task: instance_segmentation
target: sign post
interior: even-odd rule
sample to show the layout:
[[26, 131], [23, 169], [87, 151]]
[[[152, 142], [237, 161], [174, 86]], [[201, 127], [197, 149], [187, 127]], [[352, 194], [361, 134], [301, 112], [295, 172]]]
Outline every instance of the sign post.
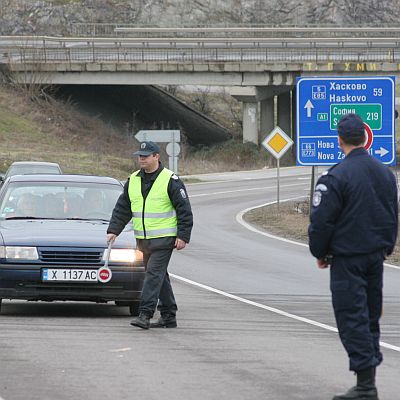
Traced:
[[395, 165], [396, 148], [395, 133], [395, 78], [390, 76], [381, 77], [303, 77], [297, 78], [296, 86], [297, 90], [297, 164], [314, 166], [321, 165], [332, 165], [341, 161], [345, 156], [337, 144], [337, 124], [344, 115], [350, 113], [358, 114], [364, 120], [366, 135], [365, 149], [384, 164]]
[[178, 156], [180, 152], [180, 130], [141, 130], [134, 136], [139, 142], [146, 141], [163, 142], [167, 142], [166, 151], [169, 157], [169, 169], [178, 174]]
[[292, 140], [280, 127], [276, 126], [266, 138], [262, 142], [263, 147], [267, 149], [277, 160], [277, 203], [279, 208], [280, 198], [280, 165], [279, 160], [293, 144]]

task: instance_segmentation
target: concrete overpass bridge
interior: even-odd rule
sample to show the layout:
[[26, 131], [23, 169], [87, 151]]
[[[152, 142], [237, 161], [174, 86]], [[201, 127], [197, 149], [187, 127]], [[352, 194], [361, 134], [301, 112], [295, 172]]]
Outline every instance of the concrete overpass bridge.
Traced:
[[227, 86], [233, 96], [243, 103], [243, 141], [250, 141], [258, 144], [276, 124], [293, 137], [295, 133], [295, 80], [297, 76], [358, 75], [398, 75], [400, 70], [400, 28], [216, 28], [136, 28], [115, 26], [111, 37], [70, 37], [60, 38], [42, 36], [30, 37], [0, 37], [0, 64], [23, 82], [70, 85], [192, 85]]

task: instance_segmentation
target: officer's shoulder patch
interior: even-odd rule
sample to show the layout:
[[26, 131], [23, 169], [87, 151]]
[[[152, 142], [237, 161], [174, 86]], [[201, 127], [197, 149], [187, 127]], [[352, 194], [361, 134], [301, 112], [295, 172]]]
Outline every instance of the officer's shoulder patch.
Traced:
[[328, 174], [330, 172], [328, 170], [324, 171], [321, 175], [322, 176], [324, 176]]
[[181, 197], [184, 199], [188, 198], [187, 197], [185, 190], [182, 188], [180, 190]]
[[313, 196], [313, 200], [312, 203], [314, 207], [318, 207], [320, 205], [322, 197], [322, 195], [320, 191], [315, 191]]
[[315, 187], [315, 191], [317, 191], [326, 192], [328, 189], [326, 185], [324, 184], [320, 184], [322, 183], [316, 185], [318, 186]]
[[175, 174], [174, 173], [171, 177], [172, 179], [177, 180], [180, 178]]

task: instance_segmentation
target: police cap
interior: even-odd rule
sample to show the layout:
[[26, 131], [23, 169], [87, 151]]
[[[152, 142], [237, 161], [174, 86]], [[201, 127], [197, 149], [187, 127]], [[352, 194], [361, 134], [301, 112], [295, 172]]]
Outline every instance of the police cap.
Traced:
[[363, 121], [358, 114], [350, 113], [343, 116], [340, 120], [337, 126], [338, 134], [343, 138], [348, 138], [365, 137], [365, 129]]
[[155, 143], [151, 141], [145, 141], [140, 143], [140, 149], [137, 151], [133, 153], [133, 155], [146, 156], [148, 156], [155, 153], [160, 153], [160, 149], [158, 145]]

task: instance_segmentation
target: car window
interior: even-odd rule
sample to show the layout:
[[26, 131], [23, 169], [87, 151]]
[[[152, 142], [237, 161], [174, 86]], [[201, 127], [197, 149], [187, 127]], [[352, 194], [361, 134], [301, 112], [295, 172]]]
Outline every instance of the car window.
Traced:
[[60, 169], [56, 166], [48, 165], [12, 165], [14, 166], [10, 166], [9, 170], [7, 172], [6, 177], [23, 174], [35, 174], [39, 173], [54, 174], [61, 174], [61, 173]]
[[33, 217], [34, 218], [47, 218], [64, 219], [69, 218], [100, 219], [109, 220], [113, 209], [117, 200], [123, 189], [120, 185], [107, 184], [42, 182], [38, 183], [15, 182], [9, 184], [4, 192], [0, 201], [0, 219]]

